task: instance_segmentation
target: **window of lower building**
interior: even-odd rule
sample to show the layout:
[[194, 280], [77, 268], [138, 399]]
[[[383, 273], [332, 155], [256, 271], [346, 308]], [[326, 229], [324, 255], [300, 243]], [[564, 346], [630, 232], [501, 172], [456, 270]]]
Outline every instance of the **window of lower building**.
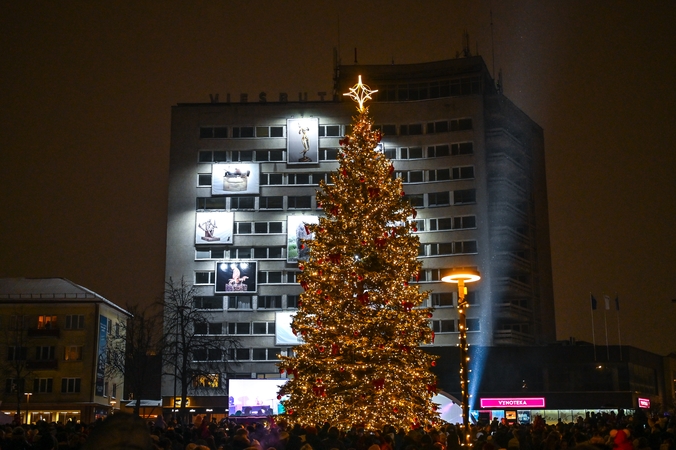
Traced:
[[53, 378], [35, 378], [33, 381], [33, 393], [51, 393], [53, 389]]
[[81, 390], [81, 378], [62, 378], [61, 389], [61, 393], [79, 393]]

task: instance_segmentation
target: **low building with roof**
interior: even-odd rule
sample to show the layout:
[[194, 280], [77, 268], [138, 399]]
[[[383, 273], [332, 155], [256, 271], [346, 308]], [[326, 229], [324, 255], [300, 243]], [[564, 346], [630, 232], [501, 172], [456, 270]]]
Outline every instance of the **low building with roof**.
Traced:
[[71, 420], [90, 422], [119, 408], [122, 397], [123, 376], [110, 375], [106, 369], [105, 353], [109, 336], [123, 332], [129, 313], [104, 297], [65, 278], [0, 278], [0, 371], [4, 384], [1, 395], [0, 412], [15, 414], [18, 410], [21, 423], [32, 423], [41, 420], [60, 422]]

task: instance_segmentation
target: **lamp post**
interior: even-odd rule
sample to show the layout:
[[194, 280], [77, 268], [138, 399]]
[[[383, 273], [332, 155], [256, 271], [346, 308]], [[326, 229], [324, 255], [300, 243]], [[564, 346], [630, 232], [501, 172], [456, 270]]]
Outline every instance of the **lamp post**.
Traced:
[[462, 399], [463, 427], [463, 446], [471, 446], [471, 433], [469, 417], [469, 372], [468, 365], [469, 361], [466, 324], [466, 310], [468, 305], [465, 299], [467, 291], [465, 284], [477, 281], [481, 278], [480, 273], [476, 269], [457, 268], [448, 270], [443, 272], [441, 280], [448, 283], [457, 283], [458, 287], [458, 302], [460, 353], [460, 380]]
[[29, 404], [30, 396], [34, 395], [30, 392], [25, 392], [24, 394], [26, 397], [26, 424], [29, 424]]

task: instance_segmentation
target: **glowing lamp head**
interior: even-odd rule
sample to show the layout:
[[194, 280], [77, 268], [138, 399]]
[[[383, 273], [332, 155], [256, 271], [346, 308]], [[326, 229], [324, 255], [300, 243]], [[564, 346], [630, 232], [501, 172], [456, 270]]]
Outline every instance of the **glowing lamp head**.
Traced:
[[477, 281], [481, 279], [480, 273], [476, 269], [466, 268], [454, 268], [442, 272], [441, 281], [449, 283], [457, 283], [461, 281], [465, 283], [469, 283]]

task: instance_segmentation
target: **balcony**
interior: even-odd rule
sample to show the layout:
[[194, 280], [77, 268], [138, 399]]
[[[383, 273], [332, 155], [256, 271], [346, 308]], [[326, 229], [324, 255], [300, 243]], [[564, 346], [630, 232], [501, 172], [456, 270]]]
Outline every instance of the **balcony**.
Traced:
[[38, 329], [36, 328], [27, 330], [27, 337], [53, 337], [60, 338], [60, 329], [52, 327], [53, 328], [44, 328]]
[[496, 305], [495, 313], [495, 319], [504, 319], [512, 321], [521, 322], [528, 322], [532, 321], [532, 311], [526, 308], [508, 302]]
[[494, 345], [527, 345], [534, 344], [535, 340], [533, 336], [529, 335], [519, 332], [511, 330], [496, 330], [493, 334]]
[[54, 359], [55, 360], [35, 360], [27, 361], [26, 364], [27, 368], [31, 370], [58, 370], [58, 360]]

